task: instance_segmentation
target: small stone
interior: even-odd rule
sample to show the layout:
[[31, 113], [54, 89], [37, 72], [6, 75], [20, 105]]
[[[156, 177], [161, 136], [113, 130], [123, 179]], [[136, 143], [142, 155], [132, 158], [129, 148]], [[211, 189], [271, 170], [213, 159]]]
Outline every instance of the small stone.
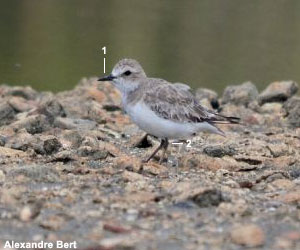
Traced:
[[48, 233], [46, 237], [45, 238], [47, 241], [52, 242], [57, 242], [60, 238], [58, 234], [52, 233]]
[[6, 93], [7, 95], [16, 96], [22, 97], [28, 100], [32, 100], [36, 99], [38, 95], [37, 91], [36, 91], [29, 86], [23, 87], [17, 87], [19, 86], [10, 88], [8, 92]]
[[286, 144], [282, 143], [280, 144], [268, 144], [267, 147], [270, 151], [270, 153], [271, 153], [273, 157], [279, 157], [284, 155], [288, 153], [288, 146]]
[[282, 81], [280, 82], [274, 82], [269, 85], [259, 96], [259, 100], [260, 104], [263, 104], [267, 102], [281, 102], [285, 101], [296, 93], [298, 89], [298, 85], [296, 82], [292, 81]]
[[35, 234], [34, 236], [33, 234], [32, 240], [36, 242], [37, 240], [39, 242], [43, 240], [44, 239], [44, 235], [42, 234]]
[[6, 157], [12, 158], [17, 157], [23, 157], [28, 155], [24, 152], [20, 150], [17, 150], [5, 147], [0, 147], [0, 155]]
[[147, 173], [149, 173], [153, 175], [160, 175], [168, 172], [168, 170], [165, 166], [158, 164], [154, 162], [148, 162], [150, 163], [146, 163], [143, 167], [143, 171]]
[[41, 211], [42, 203], [39, 201], [38, 201], [35, 203], [30, 205], [26, 205], [21, 209], [19, 217], [21, 221], [26, 222], [28, 222], [32, 220], [39, 215], [40, 211]]
[[296, 96], [291, 98], [286, 102], [285, 102], [283, 106], [287, 113], [287, 117], [288, 121], [292, 126], [296, 127], [300, 127], [300, 97]]
[[281, 107], [283, 107], [282, 103], [266, 103], [262, 105], [260, 109], [260, 112], [265, 113], [274, 114], [279, 113], [283, 113], [284, 109]]
[[281, 236], [289, 240], [294, 241], [300, 240], [300, 232], [298, 231], [290, 231], [285, 233]]
[[212, 157], [222, 157], [226, 155], [232, 156], [237, 153], [237, 150], [231, 145], [225, 145], [227, 146], [219, 145], [215, 145], [213, 146], [209, 146], [205, 147], [203, 151], [208, 155]]
[[17, 178], [19, 176], [23, 176], [27, 177], [31, 179], [31, 181], [44, 182], [50, 183], [57, 182], [59, 179], [59, 175], [55, 168], [50, 167], [43, 165], [43, 166], [35, 164], [31, 164], [33, 165], [28, 165], [18, 166], [17, 168], [13, 168], [8, 172], [7, 177], [13, 178]]
[[25, 112], [34, 109], [36, 106], [36, 102], [27, 100], [22, 97], [12, 97], [12, 98], [8, 100], [8, 102], [13, 108], [15, 110], [18, 112]]
[[239, 162], [232, 158], [233, 157], [226, 156], [226, 155], [221, 158], [217, 157], [212, 157], [208, 156], [205, 154], [188, 154], [186, 155], [185, 155], [180, 159], [179, 166], [184, 169], [189, 170], [194, 168], [195, 169], [203, 169], [211, 171], [216, 171], [220, 169], [238, 170], [248, 166], [248, 164], [244, 164], [243, 162]]
[[[23, 191], [22, 188], [17, 188], [16, 186], [12, 188], [2, 188], [2, 192], [0, 198], [0, 200], [1, 204], [5, 204], [11, 206], [16, 206], [20, 200], [22, 196]], [[12, 213], [8, 213], [9, 218], [11, 214]], [[1, 216], [1, 212], [0, 214]]]
[[10, 123], [14, 118], [16, 113], [14, 109], [8, 103], [4, 102], [0, 102], [0, 126], [2, 126]]
[[54, 125], [57, 127], [64, 129], [69, 129], [86, 130], [90, 130], [94, 129], [97, 125], [98, 124], [94, 121], [83, 119], [75, 119], [71, 118], [57, 117], [54, 122]]
[[278, 189], [288, 190], [293, 188], [296, 185], [293, 182], [287, 179], [278, 179], [274, 180], [271, 184], [273, 186]]
[[[100, 123], [104, 122], [102, 114], [110, 118], [110, 116], [106, 110], [105, 112], [102, 108], [103, 103], [101, 104], [89, 97], [88, 93], [88, 89], [80, 89], [78, 88], [71, 91], [60, 93], [58, 100], [62, 105], [66, 114], [66, 116], [70, 118], [83, 119], [94, 121]], [[76, 96], [76, 98], [73, 97]]]
[[126, 249], [131, 250], [135, 249], [134, 246], [138, 240], [136, 237], [136, 239], [128, 238], [123, 237], [123, 235], [120, 236], [107, 238], [102, 239], [99, 243], [101, 245], [97, 248], [91, 248], [94, 249]]
[[44, 143], [43, 147], [46, 153], [49, 154], [55, 153], [59, 151], [59, 150], [62, 146], [62, 145], [58, 140], [58, 139], [54, 137], [55, 138], [50, 138], [44, 141]]
[[158, 196], [154, 193], [149, 191], [136, 191], [136, 189], [134, 186], [134, 190], [130, 190], [124, 198], [129, 204], [136, 204], [147, 203], [151, 201], [154, 201], [157, 197]]
[[79, 156], [92, 158], [94, 160], [102, 160], [107, 158], [108, 156], [108, 152], [104, 150], [101, 150], [93, 148], [89, 146], [81, 146], [78, 150], [78, 154]]
[[106, 223], [103, 225], [103, 229], [114, 233], [128, 233], [132, 230], [128, 227], [126, 227], [119, 225], [110, 223]]
[[1, 147], [5, 145], [6, 144], [6, 140], [7, 140], [5, 136], [1, 135], [0, 136], [0, 145]]
[[247, 124], [251, 125], [255, 125], [262, 124], [264, 121], [264, 119], [262, 115], [257, 113], [252, 113], [248, 114], [246, 113], [245, 117], [241, 120]]
[[64, 224], [65, 222], [64, 218], [61, 216], [56, 215], [52, 215], [46, 218], [41, 221], [40, 226], [43, 228], [55, 231], [59, 230]]
[[217, 209], [218, 213], [219, 213], [224, 216], [233, 216], [233, 217], [249, 215], [249, 209], [245, 200], [236, 200], [233, 202], [223, 202], [219, 205]]
[[103, 105], [103, 109], [109, 112], [112, 112], [121, 110], [121, 109], [120, 105], [110, 104], [105, 104], [107, 105]]
[[14, 129], [19, 130], [24, 128], [26, 129], [28, 133], [33, 134], [41, 133], [49, 129], [50, 128], [49, 123], [44, 115], [32, 115], [18, 121], [11, 124], [11, 125]]
[[57, 153], [53, 156], [52, 161], [56, 161], [67, 162], [76, 160], [78, 158], [75, 156], [75, 152], [72, 150], [65, 150], [61, 151]]
[[284, 169], [288, 166], [290, 166], [297, 162], [297, 158], [290, 156], [283, 155], [283, 156], [278, 157], [274, 158], [272, 162], [273, 166], [274, 167], [280, 169]]
[[200, 207], [206, 207], [217, 206], [222, 202], [226, 201], [221, 191], [216, 189], [208, 189], [196, 194], [191, 197], [190, 199], [196, 204]]
[[274, 249], [284, 249], [288, 250], [292, 249], [293, 245], [293, 242], [290, 240], [280, 237], [281, 238], [277, 238], [275, 242], [275, 246]]
[[79, 148], [83, 140], [84, 140], [82, 136], [78, 131], [74, 130], [67, 130], [63, 131], [63, 136], [62, 134], [63, 139], [63, 143], [62, 143], [64, 147], [68, 147], [76, 149]]
[[231, 103], [237, 105], [244, 105], [246, 106], [253, 101], [258, 97], [258, 92], [256, 87], [253, 83], [249, 82], [246, 82], [241, 85], [233, 86], [229, 86], [225, 88], [222, 99], [222, 104]]
[[26, 207], [23, 207], [20, 213], [20, 220], [24, 222], [27, 222], [31, 220], [32, 216], [32, 211], [30, 207], [28, 206], [24, 206]]
[[8, 147], [14, 149], [25, 151], [33, 147], [33, 145], [37, 143], [37, 139], [32, 135], [27, 132], [26, 129], [22, 129], [20, 130], [12, 136], [7, 139], [6, 143], [6, 147]]
[[[253, 169], [258, 168], [254, 166], [256, 166], [262, 164], [264, 160], [264, 158], [260, 156], [258, 156], [252, 155], [254, 156], [249, 155], [245, 155], [239, 154], [241, 155], [236, 155], [235, 154], [234, 159], [239, 162], [243, 162], [246, 163], [244, 170], [247, 169]], [[250, 168], [247, 168], [248, 167]]]
[[117, 158], [114, 165], [118, 168], [120, 168], [125, 169], [129, 171], [138, 172], [140, 171], [142, 166], [142, 162], [138, 159], [133, 157], [125, 156], [121, 156]]
[[48, 119], [50, 123], [53, 123], [56, 117], [65, 117], [66, 115], [66, 114], [62, 105], [58, 100], [52, 97], [49, 98], [51, 99], [47, 99], [43, 101], [42, 102], [38, 108], [38, 112], [41, 114], [45, 115]]
[[300, 190], [296, 191], [291, 191], [285, 194], [279, 196], [278, 199], [279, 200], [286, 203], [296, 204], [300, 202]]
[[118, 170], [110, 166], [103, 168], [101, 168], [101, 174], [114, 176], [114, 175], [118, 173]]
[[291, 179], [296, 179], [300, 177], [300, 164], [297, 168], [297, 166], [291, 166], [291, 168], [288, 172], [289, 175]]
[[5, 182], [5, 174], [1, 169], [0, 172], [0, 184]]
[[96, 136], [84, 136], [84, 138], [82, 142], [82, 146], [88, 146], [94, 148], [98, 148], [99, 144], [99, 141]]
[[247, 188], [251, 189], [254, 185], [254, 183], [250, 181], [247, 180], [243, 180], [238, 183], [241, 189], [242, 188]]
[[125, 170], [122, 175], [122, 176], [125, 181], [132, 182], [143, 180], [144, 180], [144, 177], [140, 174], [133, 172], [132, 172]]
[[256, 247], [261, 246], [264, 244], [265, 240], [265, 235], [263, 230], [258, 226], [254, 224], [247, 224], [243, 225], [235, 225], [231, 231], [231, 238], [234, 243], [240, 245], [250, 247]]
[[123, 154], [119, 148], [111, 143], [107, 142], [103, 142], [102, 146], [100, 143], [100, 148], [103, 150], [107, 151], [109, 154], [110, 155], [114, 157], [118, 157], [122, 155]]

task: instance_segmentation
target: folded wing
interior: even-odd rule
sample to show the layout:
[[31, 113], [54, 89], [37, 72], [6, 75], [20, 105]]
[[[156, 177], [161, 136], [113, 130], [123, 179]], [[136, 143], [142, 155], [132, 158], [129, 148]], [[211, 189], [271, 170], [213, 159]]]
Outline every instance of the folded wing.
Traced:
[[155, 80], [161, 80], [160, 84], [153, 84], [151, 91], [147, 91], [143, 98], [145, 102], [159, 117], [177, 122], [184, 123], [192, 123], [207, 122], [211, 124], [235, 124], [239, 123], [239, 118], [233, 117], [227, 117], [219, 114], [213, 111], [211, 111], [199, 104], [199, 103], [193, 95], [188, 89], [182, 88], [159, 79], [152, 79]]

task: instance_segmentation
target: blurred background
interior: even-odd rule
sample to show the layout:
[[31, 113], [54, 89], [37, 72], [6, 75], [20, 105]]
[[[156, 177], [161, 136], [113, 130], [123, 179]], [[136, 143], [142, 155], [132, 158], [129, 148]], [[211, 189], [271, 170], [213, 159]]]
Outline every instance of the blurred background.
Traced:
[[232, 84], [239, 84], [246, 81], [253, 81], [261, 91], [269, 83], [276, 80], [300, 80], [300, 0], [285, 1], [279, 0], [249, 0], [245, 1], [235, 0], [192, 0], [188, 1], [176, 0], [148, 1], [134, 0], [130, 1], [114, 0], [107, 1], [93, 0], [86, 1], [76, 0], [0, 0], [0, 84], [5, 83], [11, 85], [30, 85], [36, 89], [56, 91], [71, 89], [82, 77], [103, 76], [103, 46], [107, 47], [106, 63], [107, 74], [119, 59], [126, 57], [136, 59], [142, 64], [148, 76], [163, 78], [170, 81], [187, 83], [193, 87], [208, 87], [221, 93], [225, 86]]

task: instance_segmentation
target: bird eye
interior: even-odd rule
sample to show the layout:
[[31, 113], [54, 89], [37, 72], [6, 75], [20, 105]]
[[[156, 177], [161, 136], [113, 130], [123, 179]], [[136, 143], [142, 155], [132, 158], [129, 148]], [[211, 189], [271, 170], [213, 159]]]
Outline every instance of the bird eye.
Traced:
[[131, 71], [127, 70], [128, 71], [124, 72], [124, 75], [129, 76], [131, 73]]

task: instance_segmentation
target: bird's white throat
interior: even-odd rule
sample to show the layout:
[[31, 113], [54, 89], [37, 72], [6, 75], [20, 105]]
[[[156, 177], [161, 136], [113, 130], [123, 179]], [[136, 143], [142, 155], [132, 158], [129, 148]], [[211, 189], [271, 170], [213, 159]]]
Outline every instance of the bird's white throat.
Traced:
[[122, 96], [123, 102], [125, 101], [126, 102], [127, 97], [129, 93], [137, 89], [139, 86], [140, 85], [138, 81], [127, 81], [123, 79], [115, 79], [113, 82], [114, 86], [120, 91]]

